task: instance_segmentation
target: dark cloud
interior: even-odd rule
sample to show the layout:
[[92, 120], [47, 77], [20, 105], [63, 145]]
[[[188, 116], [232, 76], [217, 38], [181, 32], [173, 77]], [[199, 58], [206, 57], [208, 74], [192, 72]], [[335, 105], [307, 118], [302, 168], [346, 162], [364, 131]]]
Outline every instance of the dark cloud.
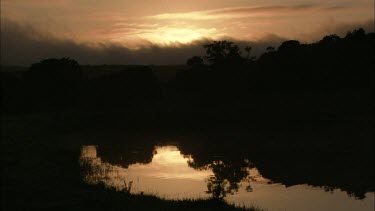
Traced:
[[1, 27], [1, 63], [7, 65], [29, 65], [44, 58], [55, 57], [71, 57], [83, 64], [180, 64], [185, 62], [185, 59], [192, 55], [201, 53], [200, 45], [197, 43], [190, 45], [171, 47], [161, 47], [146, 43], [145, 46], [137, 50], [133, 50], [114, 43], [80, 44], [68, 39], [63, 40], [49, 35], [34, 31], [31, 27], [18, 24], [8, 20], [3, 20]]
[[[115, 43], [101, 43], [91, 44], [83, 43], [81, 44], [69, 39], [59, 39], [47, 33], [38, 32], [28, 25], [21, 25], [6, 19], [1, 19], [1, 65], [16, 65], [27, 66], [42, 59], [54, 57], [68, 57], [76, 59], [82, 64], [153, 64], [157, 65], [180, 64], [184, 64], [188, 58], [194, 55], [204, 55], [204, 50], [201, 46], [213, 41], [209, 39], [202, 39], [189, 44], [177, 44], [169, 46], [160, 46], [145, 42], [144, 46], [136, 50], [130, 49]], [[241, 41], [225, 38], [231, 40], [243, 47], [249, 45], [253, 47], [252, 55], [260, 55], [269, 46], [278, 46], [287, 39], [274, 34], [270, 34], [257, 41]], [[357, 28], [352, 25], [347, 25], [343, 26], [338, 26], [337, 31], [350, 30]]]
[[[20, 65], [27, 66], [44, 58], [57, 57], [68, 57], [73, 58], [84, 64], [153, 64], [157, 65], [178, 64], [184, 64], [188, 58], [194, 55], [204, 55], [203, 45], [213, 41], [209, 39], [202, 39], [189, 44], [177, 44], [169, 46], [160, 46], [145, 42], [144, 46], [136, 50], [130, 49], [115, 43], [80, 44], [68, 39], [59, 39], [50, 35], [38, 32], [29, 26], [16, 23], [9, 20], [3, 20], [1, 25], [2, 29], [1, 35], [1, 63], [4, 65]], [[274, 35], [269, 41], [263, 40], [256, 42], [235, 41], [241, 46], [252, 45], [255, 53], [259, 53], [269, 45], [278, 45], [283, 39]]]

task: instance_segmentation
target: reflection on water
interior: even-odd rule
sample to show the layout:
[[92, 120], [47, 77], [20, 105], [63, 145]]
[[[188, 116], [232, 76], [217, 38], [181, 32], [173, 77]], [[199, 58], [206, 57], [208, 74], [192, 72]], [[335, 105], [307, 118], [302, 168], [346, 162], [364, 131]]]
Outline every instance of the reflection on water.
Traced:
[[205, 191], [206, 191], [205, 179], [213, 172], [209, 170], [196, 170], [188, 166], [188, 162], [193, 161], [190, 157], [181, 155], [179, 150], [174, 146], [170, 146], [156, 147], [154, 156], [149, 164], [136, 164], [130, 165], [126, 168], [104, 162], [97, 155], [96, 146], [86, 146], [82, 148], [81, 160], [81, 164], [85, 167], [86, 173], [84, 178], [87, 182], [92, 183], [104, 182], [108, 186], [112, 186], [118, 189], [123, 189], [125, 184], [132, 182], [131, 193], [139, 193], [141, 192], [155, 194], [167, 198], [193, 198], [206, 197]]
[[103, 161], [98, 155], [97, 150], [97, 146], [83, 146], [81, 153], [80, 161], [84, 174], [84, 180], [89, 183], [94, 184], [101, 182], [110, 187], [114, 187], [119, 190], [126, 190], [132, 193], [139, 193], [154, 194], [164, 198], [172, 199], [193, 198], [206, 198], [211, 197], [218, 198], [222, 198], [231, 203], [235, 203], [239, 205], [256, 205], [269, 210], [373, 210], [374, 206], [374, 193], [367, 193], [365, 200], [356, 200], [348, 196], [345, 192], [338, 190], [332, 190], [328, 192], [323, 189], [304, 185], [298, 185], [286, 188], [283, 184], [274, 184], [269, 180], [261, 176], [258, 170], [246, 159], [239, 162], [227, 162], [220, 159], [216, 159], [210, 164], [203, 167], [198, 167], [191, 156], [181, 154], [180, 150], [175, 146], [156, 146], [150, 163], [137, 163], [124, 166]]
[[250, 184], [250, 180], [255, 181], [257, 177], [261, 178], [260, 174], [250, 174], [251, 169], [253, 168], [250, 162], [246, 160], [234, 163], [226, 163], [221, 160], [217, 160], [211, 164], [207, 165], [207, 168], [211, 169], [213, 173], [206, 181], [207, 183], [207, 193], [211, 194], [213, 198], [221, 199], [225, 197], [229, 194], [233, 195], [239, 191], [241, 181], [242, 182], [249, 182], [245, 189], [249, 192], [253, 191]]

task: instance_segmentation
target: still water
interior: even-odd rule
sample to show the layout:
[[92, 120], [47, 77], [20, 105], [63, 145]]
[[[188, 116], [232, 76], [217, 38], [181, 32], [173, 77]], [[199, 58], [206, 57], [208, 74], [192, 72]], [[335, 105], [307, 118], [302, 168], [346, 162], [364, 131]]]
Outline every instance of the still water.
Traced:
[[[119, 190], [128, 189], [132, 193], [138, 194], [142, 193], [156, 195], [162, 198], [169, 199], [200, 198], [207, 198], [211, 197], [222, 198], [228, 202], [243, 206], [255, 205], [268, 210], [359, 210], [374, 210], [374, 192], [366, 193], [365, 198], [360, 200], [350, 196], [345, 192], [338, 189], [332, 189], [328, 191], [322, 188], [305, 185], [296, 185], [288, 187], [279, 183], [274, 183], [269, 179], [265, 178], [250, 161], [244, 160], [239, 171], [227, 167], [233, 164], [225, 163], [219, 159], [211, 164], [201, 167], [196, 167], [193, 156], [182, 154], [178, 147], [173, 145], [163, 146], [155, 146], [153, 151], [151, 160], [143, 160], [138, 163], [133, 161], [128, 165], [122, 165], [115, 162], [111, 163], [105, 161], [99, 156], [97, 151], [101, 146], [86, 145], [82, 147], [80, 158], [81, 167], [85, 169], [84, 180], [88, 183], [95, 184], [102, 182], [109, 187], [113, 187]], [[129, 158], [134, 154], [140, 153], [134, 150], [129, 154]], [[126, 162], [127, 158], [122, 156], [118, 159]]]

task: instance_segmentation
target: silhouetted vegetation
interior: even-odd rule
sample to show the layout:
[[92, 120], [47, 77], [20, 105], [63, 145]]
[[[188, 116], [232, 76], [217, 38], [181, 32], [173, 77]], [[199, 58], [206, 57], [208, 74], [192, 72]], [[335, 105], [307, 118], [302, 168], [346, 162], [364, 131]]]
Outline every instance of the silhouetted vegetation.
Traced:
[[[204, 45], [207, 55], [197, 55], [187, 60], [187, 67], [181, 68], [171, 80], [159, 80], [153, 66], [101, 66], [102, 71], [86, 66], [79, 65], [77, 61], [68, 58], [43, 60], [34, 64], [25, 72], [1, 72], [2, 98], [2, 113], [8, 118], [15, 118], [20, 122], [34, 115], [44, 118], [46, 122], [33, 125], [40, 128], [35, 131], [49, 130], [42, 137], [31, 129], [7, 126], [9, 120], [4, 118], [2, 135], [8, 140], [4, 146], [11, 151], [5, 151], [5, 166], [11, 166], [17, 159], [11, 150], [24, 153], [27, 149], [18, 150], [17, 138], [26, 131], [30, 131], [31, 140], [41, 139], [36, 148], [40, 154], [33, 161], [45, 164], [42, 168], [49, 168], [54, 163], [45, 163], [43, 156], [54, 156], [41, 150], [44, 146], [55, 142], [63, 145], [67, 140], [49, 140], [49, 134], [82, 131], [154, 131], [172, 133], [200, 133], [211, 137], [200, 139], [195, 137], [186, 142], [178, 143], [181, 151], [194, 157], [194, 163], [189, 163], [192, 168], [212, 168], [215, 174], [208, 182], [208, 190], [214, 198], [223, 198], [228, 193], [235, 191], [239, 182], [248, 176], [242, 168], [251, 165], [243, 160], [251, 160], [267, 179], [288, 185], [307, 184], [333, 189], [338, 187], [359, 198], [364, 198], [367, 191], [374, 191], [373, 146], [373, 111], [374, 59], [375, 33], [367, 33], [362, 29], [356, 29], [342, 38], [336, 35], [328, 35], [318, 42], [307, 44], [294, 40], [284, 42], [278, 48], [269, 47], [257, 58], [251, 54], [251, 46], [247, 46], [243, 53], [239, 46], [229, 41], [219, 41]], [[4, 173], [9, 186], [4, 189], [7, 195], [5, 207], [20, 206], [19, 202], [30, 197], [27, 208], [37, 207], [51, 195], [45, 193], [54, 185], [62, 188], [58, 181], [72, 181], [80, 188], [72, 196], [80, 197], [87, 194], [87, 198], [69, 205], [79, 207], [91, 200], [93, 208], [105, 207], [116, 198], [115, 205], [123, 204], [115, 190], [106, 190], [102, 187], [88, 187], [78, 182], [78, 176], [67, 179], [55, 174], [45, 180], [49, 184], [40, 188], [35, 186], [44, 182], [43, 177], [37, 178], [36, 170], [27, 168], [36, 174], [22, 182], [28, 176], [18, 170]], [[103, 159], [111, 163], [126, 166], [136, 162], [149, 163], [153, 154], [153, 143], [143, 143], [139, 154], [129, 156], [125, 162], [117, 154], [130, 152], [130, 148], [126, 149], [103, 145], [98, 152]], [[173, 204], [173, 208], [179, 209], [185, 202], [163, 202], [152, 197], [147, 199], [127, 194], [129, 207], [140, 201], [150, 201], [159, 205]], [[75, 197], [65, 196], [69, 190], [63, 189], [62, 193], [52, 192], [68, 201]], [[55, 151], [57, 158], [53, 162], [63, 165], [63, 154]], [[77, 154], [71, 154], [67, 165], [76, 162]], [[58, 171], [80, 171], [64, 166]], [[199, 201], [188, 208], [196, 206], [203, 209], [204, 205]], [[59, 204], [45, 204], [49, 208], [56, 208]], [[217, 129], [225, 134], [212, 135]], [[35, 166], [26, 161], [21, 166]], [[27, 160], [30, 152], [21, 158]], [[217, 153], [221, 156], [219, 160], [214, 157]], [[228, 136], [222, 131], [231, 131]], [[100, 200], [97, 205], [94, 199]]]
[[[345, 38], [341, 38], [336, 35], [327, 36], [317, 43], [309, 44], [302, 44], [298, 41], [293, 40], [284, 42], [276, 51], [271, 47], [262, 55], [257, 60], [249, 59], [249, 55], [242, 57], [238, 46], [228, 42], [216, 42], [206, 46], [207, 52], [205, 71], [202, 71], [202, 65], [192, 66], [191, 70], [179, 74], [176, 84], [182, 96], [194, 95], [194, 98], [190, 101], [191, 105], [204, 101], [210, 111], [217, 109], [228, 111], [235, 110], [245, 114], [249, 114], [248, 119], [260, 118], [279, 119], [301, 119], [305, 120], [318, 119], [323, 120], [368, 119], [369, 113], [360, 113], [370, 111], [369, 103], [374, 65], [373, 58], [374, 52], [372, 47], [374, 43], [374, 33], [366, 34], [360, 29], [349, 33]], [[251, 51], [248, 47], [246, 51]]]
[[230, 118], [236, 116], [233, 112], [240, 113], [243, 119], [296, 119], [309, 120], [313, 119], [332, 120], [368, 119], [370, 107], [368, 102], [371, 92], [374, 65], [373, 56], [374, 33], [366, 34], [362, 28], [348, 33], [346, 37], [341, 38], [336, 35], [328, 35], [320, 41], [310, 44], [303, 44], [295, 40], [286, 41], [277, 48], [270, 47], [257, 59], [251, 55], [251, 46], [246, 46], [244, 55], [238, 46], [229, 41], [217, 41], [203, 46], [206, 50], [206, 56], [195, 56], [187, 60], [188, 68], [177, 73], [175, 79], [167, 82], [159, 82], [152, 67], [142, 66], [125, 67], [121, 70], [111, 71], [106, 70], [94, 78], [91, 71], [84, 71], [76, 61], [67, 58], [57, 59], [47, 59], [33, 65], [20, 77], [8, 72], [2, 72], [3, 98], [4, 111], [13, 112], [54, 111], [68, 109], [105, 112], [116, 110], [116, 112], [136, 111], [154, 111], [170, 114], [174, 112], [185, 113], [200, 111]]
[[33, 64], [31, 66], [24, 76], [25, 80], [26, 95], [24, 100], [30, 104], [31, 108], [40, 109], [57, 109], [62, 107], [65, 108], [76, 106], [79, 99], [80, 86], [82, 82], [82, 76], [81, 69], [77, 61], [67, 58], [60, 59], [50, 59], [42, 60], [41, 62]]
[[[250, 176], [248, 170], [252, 165], [244, 160], [239, 160], [233, 163], [226, 163], [221, 160], [217, 161], [214, 161], [206, 167], [212, 169], [214, 175], [207, 179], [207, 193], [212, 194], [212, 197], [220, 199], [224, 198], [228, 194], [233, 194], [238, 191], [240, 182], [246, 179]], [[249, 185], [245, 190], [250, 190], [251, 186]]]

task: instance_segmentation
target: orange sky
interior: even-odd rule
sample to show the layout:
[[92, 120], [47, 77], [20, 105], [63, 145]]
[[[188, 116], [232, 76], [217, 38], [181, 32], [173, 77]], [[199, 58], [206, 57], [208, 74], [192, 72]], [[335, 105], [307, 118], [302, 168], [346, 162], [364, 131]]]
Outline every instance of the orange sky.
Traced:
[[40, 33], [45, 33], [58, 38], [71, 39], [80, 43], [97, 43], [110, 42], [118, 43], [126, 47], [135, 48], [151, 43], [161, 45], [171, 45], [181, 43], [186, 44], [193, 41], [207, 38], [212, 39], [232, 38], [238, 40], [258, 40], [271, 35], [275, 35], [289, 39], [297, 39], [308, 42], [318, 40], [324, 35], [337, 32], [342, 27], [365, 23], [374, 20], [374, 0], [368, 0], [232, 0], [116, 0], [110, 1], [102, 0], [1, 0], [1, 18], [23, 24]]
[[241, 46], [252, 46], [252, 55], [259, 56], [269, 46], [278, 47], [284, 40], [295, 39], [305, 42], [312, 42], [320, 40], [323, 36], [335, 33], [342, 37], [350, 30], [362, 27], [368, 32], [374, 32], [374, 0], [368, 0], [135, 0], [1, 0], [1, 55], [0, 60], [2, 65], [18, 65], [27, 66], [42, 59], [54, 57], [58, 58], [65, 57], [74, 58], [82, 64], [151, 64], [158, 65], [185, 64], [188, 58], [195, 55], [204, 55], [202, 45], [215, 40], [230, 40]]

